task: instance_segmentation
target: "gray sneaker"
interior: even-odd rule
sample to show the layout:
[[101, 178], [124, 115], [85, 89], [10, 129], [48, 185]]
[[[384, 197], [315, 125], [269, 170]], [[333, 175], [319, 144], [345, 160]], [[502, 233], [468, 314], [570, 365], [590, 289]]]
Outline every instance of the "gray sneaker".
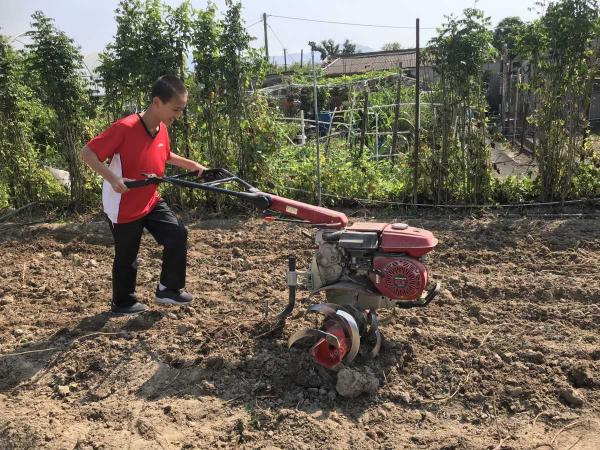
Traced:
[[137, 302], [129, 306], [120, 306], [112, 302], [111, 305], [111, 313], [118, 315], [135, 315], [143, 312], [149, 309], [147, 305], [143, 304], [144, 303]]
[[169, 289], [161, 290], [157, 288], [155, 294], [155, 301], [160, 304], [183, 305], [187, 305], [192, 301], [193, 297], [192, 295], [182, 290], [176, 289]]

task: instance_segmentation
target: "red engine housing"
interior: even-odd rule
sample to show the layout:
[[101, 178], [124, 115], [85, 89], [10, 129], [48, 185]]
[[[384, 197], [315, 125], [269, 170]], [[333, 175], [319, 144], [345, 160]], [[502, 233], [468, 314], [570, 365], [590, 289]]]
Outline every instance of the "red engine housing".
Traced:
[[430, 231], [414, 227], [401, 223], [380, 223], [358, 222], [347, 228], [350, 231], [364, 231], [377, 232], [380, 237], [380, 249], [386, 253], [405, 253], [412, 257], [417, 258], [422, 256], [429, 252], [437, 245], [438, 241]]
[[392, 299], [409, 300], [418, 299], [425, 288], [427, 284], [428, 277], [425, 265], [418, 260], [410, 257], [396, 257], [378, 256], [373, 259], [373, 267], [374, 271], [369, 275], [372, 282], [382, 294]]

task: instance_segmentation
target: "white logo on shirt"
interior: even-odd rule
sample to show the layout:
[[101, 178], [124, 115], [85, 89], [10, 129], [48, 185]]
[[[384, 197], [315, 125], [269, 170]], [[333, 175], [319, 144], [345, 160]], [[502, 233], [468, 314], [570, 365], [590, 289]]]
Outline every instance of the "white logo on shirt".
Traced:
[[158, 148], [162, 147], [165, 145], [163, 143], [159, 143], [158, 146]]

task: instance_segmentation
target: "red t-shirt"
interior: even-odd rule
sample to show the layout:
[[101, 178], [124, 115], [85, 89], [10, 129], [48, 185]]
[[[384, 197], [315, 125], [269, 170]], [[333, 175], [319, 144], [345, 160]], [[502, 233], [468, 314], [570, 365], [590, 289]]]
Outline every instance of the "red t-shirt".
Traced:
[[[124, 178], [137, 179], [143, 179], [143, 173], [153, 173], [159, 176], [163, 176], [165, 171], [165, 164], [171, 155], [168, 133], [164, 124], [160, 123], [158, 134], [154, 136], [147, 130], [139, 115], [133, 114], [118, 120], [106, 130], [88, 142], [87, 146], [95, 153], [100, 161], [111, 159], [109, 169], [114, 173]], [[102, 197], [104, 211], [113, 223], [125, 223], [134, 221], [146, 215], [153, 209], [160, 199], [156, 184], [132, 189], [122, 194], [117, 193], [105, 179], [103, 185]]]

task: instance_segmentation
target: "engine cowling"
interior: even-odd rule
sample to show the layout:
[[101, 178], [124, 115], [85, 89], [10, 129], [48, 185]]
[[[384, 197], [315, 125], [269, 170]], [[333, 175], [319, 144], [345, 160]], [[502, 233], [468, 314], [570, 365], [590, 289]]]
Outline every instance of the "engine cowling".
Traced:
[[421, 262], [415, 258], [399, 256], [378, 256], [373, 259], [373, 269], [369, 275], [371, 281], [381, 294], [395, 300], [413, 300], [420, 297], [427, 284], [428, 276], [426, 266]]

